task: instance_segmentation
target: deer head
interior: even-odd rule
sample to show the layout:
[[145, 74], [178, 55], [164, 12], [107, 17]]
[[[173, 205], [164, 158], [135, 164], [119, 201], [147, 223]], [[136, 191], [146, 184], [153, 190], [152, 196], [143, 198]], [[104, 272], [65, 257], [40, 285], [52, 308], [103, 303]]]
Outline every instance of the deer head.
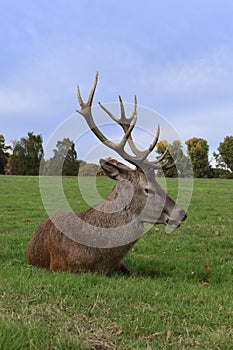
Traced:
[[[155, 148], [159, 137], [160, 127], [158, 127], [153, 140], [148, 149], [142, 151], [137, 148], [132, 137], [132, 132], [136, 124], [137, 118], [137, 100], [135, 95], [133, 111], [130, 117], [126, 117], [124, 105], [121, 97], [119, 95], [120, 113], [120, 118], [115, 117], [108, 109], [99, 102], [100, 107], [108, 114], [111, 119], [121, 126], [124, 132], [124, 136], [119, 143], [115, 143], [108, 139], [104, 135], [97, 126], [92, 115], [92, 104], [98, 80], [98, 71], [86, 103], [82, 99], [79, 87], [77, 93], [79, 103], [81, 108], [77, 112], [83, 116], [91, 130], [102, 143], [119, 154], [123, 159], [136, 167], [132, 169], [121, 163], [113, 163], [109, 161], [100, 160], [100, 164], [108, 177], [119, 181], [107, 198], [107, 205], [101, 204], [101, 210], [105, 210], [112, 213], [121, 211], [122, 219], [124, 221], [124, 214], [129, 216], [129, 220], [135, 219], [139, 222], [160, 223], [171, 226], [178, 227], [181, 221], [185, 220], [186, 214], [184, 210], [180, 207], [168, 196], [155, 179], [154, 171], [157, 169], [172, 167], [175, 163], [168, 166], [167, 162], [160, 164], [167, 152], [167, 149], [158, 159], [149, 162], [148, 157]], [[131, 151], [131, 154], [125, 150], [127, 143]], [[109, 206], [109, 201], [113, 202]], [[130, 210], [130, 215], [127, 214]]]

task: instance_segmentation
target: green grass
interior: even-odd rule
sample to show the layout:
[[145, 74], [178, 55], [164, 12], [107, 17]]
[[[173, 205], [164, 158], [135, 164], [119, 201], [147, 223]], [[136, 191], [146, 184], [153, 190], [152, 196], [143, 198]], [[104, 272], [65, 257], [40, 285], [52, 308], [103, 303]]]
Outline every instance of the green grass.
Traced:
[[[34, 268], [27, 264], [25, 253], [27, 243], [36, 228], [46, 216], [40, 197], [38, 177], [16, 177], [0, 177], [0, 350], [15, 349], [57, 350], [64, 349], [173, 349], [214, 349], [229, 350], [233, 349], [233, 234], [233, 182], [229, 180], [212, 180], [196, 179], [191, 204], [188, 211], [188, 218], [181, 228], [169, 235], [164, 234], [164, 226], [155, 226], [139, 240], [125, 260], [132, 273], [129, 278], [117, 273], [109, 277], [90, 274], [51, 273], [45, 270]], [[77, 179], [67, 177], [63, 181], [65, 192], [73, 209], [87, 209], [87, 204], [82, 201], [77, 188]], [[101, 195], [105, 196], [113, 185], [111, 180], [99, 177], [97, 186]], [[168, 192], [175, 195], [176, 191], [176, 180], [168, 179]]]

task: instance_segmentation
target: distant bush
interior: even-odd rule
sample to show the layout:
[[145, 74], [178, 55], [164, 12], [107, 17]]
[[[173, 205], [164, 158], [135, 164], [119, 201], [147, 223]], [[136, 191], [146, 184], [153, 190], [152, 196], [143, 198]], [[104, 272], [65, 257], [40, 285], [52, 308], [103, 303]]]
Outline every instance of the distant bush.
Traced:
[[233, 179], [233, 173], [231, 172], [227, 172], [223, 174], [219, 177], [221, 178], [228, 179]]
[[80, 167], [79, 172], [79, 176], [96, 176], [97, 172], [97, 171], [99, 167], [97, 164], [85, 164], [85, 165]]
[[211, 168], [210, 170], [210, 174], [209, 178], [228, 178], [226, 179], [231, 178], [229, 179], [233, 178], [233, 173], [228, 170], [220, 168]]

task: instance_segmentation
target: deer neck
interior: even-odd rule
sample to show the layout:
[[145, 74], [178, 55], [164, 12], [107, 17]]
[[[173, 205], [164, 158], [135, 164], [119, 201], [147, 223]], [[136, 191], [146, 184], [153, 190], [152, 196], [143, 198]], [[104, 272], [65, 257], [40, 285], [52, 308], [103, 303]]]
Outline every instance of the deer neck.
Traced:
[[125, 196], [124, 193], [119, 194], [117, 191], [117, 185], [115, 185], [111, 192], [108, 195], [105, 200], [90, 210], [90, 214], [89, 218], [90, 220], [92, 215], [98, 217], [98, 221], [100, 226], [107, 225], [115, 227], [122, 226], [125, 224], [127, 225], [131, 223], [134, 229], [140, 229], [140, 231], [144, 228], [143, 223], [140, 222], [138, 218], [138, 211], [135, 209], [138, 207], [138, 203], [135, 203], [135, 199], [129, 200], [126, 192]]

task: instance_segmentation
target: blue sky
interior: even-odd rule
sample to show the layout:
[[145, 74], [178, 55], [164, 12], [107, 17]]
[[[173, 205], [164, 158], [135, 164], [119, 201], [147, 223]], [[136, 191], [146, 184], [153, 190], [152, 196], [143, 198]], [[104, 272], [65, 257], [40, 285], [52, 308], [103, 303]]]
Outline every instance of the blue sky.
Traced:
[[[0, 131], [5, 137], [7, 144], [26, 135], [29, 130], [42, 135], [45, 143], [60, 123], [72, 115], [77, 107], [76, 94], [76, 86], [80, 84], [85, 98], [98, 68], [100, 75], [95, 101], [114, 102], [120, 93], [126, 102], [133, 102], [133, 95], [137, 95], [139, 104], [159, 112], [173, 125], [184, 141], [194, 136], [207, 139], [212, 153], [225, 136], [233, 135], [233, 2], [229, 0], [161, 0], [129, 1], [116, 0], [50, 0], [0, 0], [1, 15], [0, 30], [0, 45], [1, 49], [0, 62], [1, 77], [0, 82]], [[78, 152], [81, 156], [83, 151], [79, 148]]]

